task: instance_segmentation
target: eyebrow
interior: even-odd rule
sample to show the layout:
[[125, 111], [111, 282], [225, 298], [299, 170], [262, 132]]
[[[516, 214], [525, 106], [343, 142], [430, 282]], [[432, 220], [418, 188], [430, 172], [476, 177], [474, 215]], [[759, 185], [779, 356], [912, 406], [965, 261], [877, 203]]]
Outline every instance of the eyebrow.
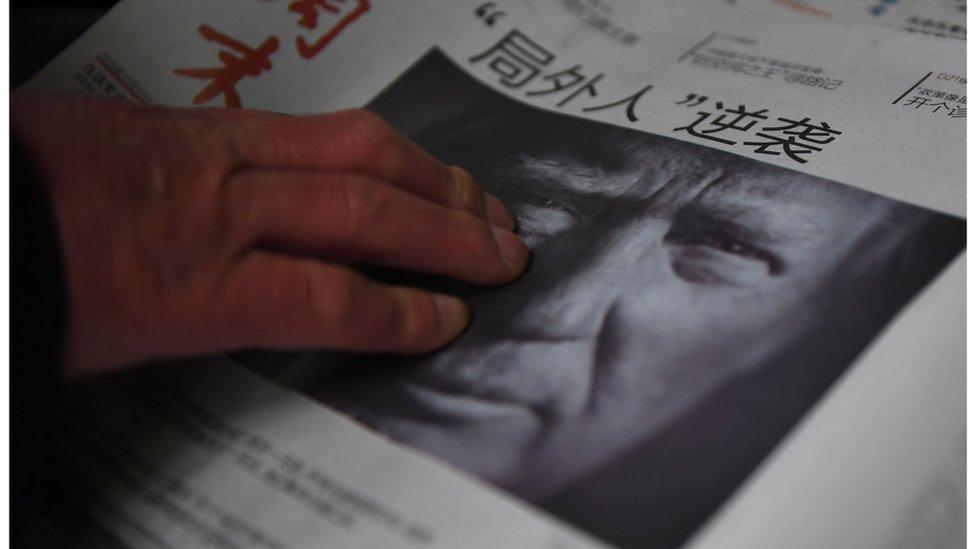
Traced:
[[767, 264], [769, 274], [774, 276], [783, 272], [787, 266], [784, 260], [779, 254], [772, 251], [769, 246], [783, 243], [782, 239], [760, 228], [742, 223], [735, 219], [736, 215], [729, 215], [721, 208], [713, 208], [707, 205], [693, 201], [679, 208], [672, 221], [671, 227], [664, 238], [665, 242], [674, 243], [687, 242], [706, 237], [727, 239], [747, 247], [750, 256]]
[[[754, 238], [769, 244], [788, 244], [804, 242], [824, 232], [824, 227], [808, 208], [801, 208], [808, 203], [789, 194], [780, 179], [770, 182], [763, 173], [738, 172], [729, 177], [717, 179], [699, 191], [688, 205], [705, 210], [712, 215], [739, 225]], [[764, 179], [768, 185], [756, 182]]]

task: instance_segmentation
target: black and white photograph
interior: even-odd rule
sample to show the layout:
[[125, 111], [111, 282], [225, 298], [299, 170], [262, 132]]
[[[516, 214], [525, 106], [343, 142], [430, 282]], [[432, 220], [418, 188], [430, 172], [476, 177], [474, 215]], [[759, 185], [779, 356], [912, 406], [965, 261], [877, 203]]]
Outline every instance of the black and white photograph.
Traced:
[[464, 335], [436, 352], [416, 357], [325, 352], [248, 352], [235, 356], [240, 363], [345, 415], [395, 441], [419, 449], [608, 542], [623, 547], [673, 547], [688, 539], [756, 468], [895, 317], [965, 246], [965, 221], [835, 182], [701, 145], [531, 107], [491, 90], [434, 48], [366, 106], [444, 163], [461, 166], [510, 209], [533, 256], [524, 276], [506, 285], [486, 289], [435, 277], [374, 271], [372, 275], [461, 296], [471, 309], [472, 321]]

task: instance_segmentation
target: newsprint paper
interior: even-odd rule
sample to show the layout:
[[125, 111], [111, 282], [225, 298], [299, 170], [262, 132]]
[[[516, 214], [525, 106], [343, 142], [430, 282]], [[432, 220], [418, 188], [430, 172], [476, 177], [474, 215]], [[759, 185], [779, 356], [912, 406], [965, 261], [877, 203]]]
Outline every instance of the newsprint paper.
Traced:
[[555, 549], [598, 547], [960, 547], [964, 539], [964, 246], [966, 82], [964, 40], [856, 23], [834, 24], [776, 9], [703, 0], [649, 2], [601, 0], [480, 1], [246, 0], [175, 1], [125, 0], [28, 84], [30, 88], [89, 93], [145, 104], [232, 106], [302, 114], [365, 106], [447, 163], [462, 165], [511, 208], [534, 255], [526, 276], [502, 288], [480, 289], [412, 275], [373, 273], [462, 295], [473, 309], [473, 325], [457, 342], [421, 358], [254, 350], [187, 363], [149, 365], [133, 373], [75, 383], [61, 418], [53, 486], [115, 545], [134, 547], [400, 547], [409, 548], [516, 547]]

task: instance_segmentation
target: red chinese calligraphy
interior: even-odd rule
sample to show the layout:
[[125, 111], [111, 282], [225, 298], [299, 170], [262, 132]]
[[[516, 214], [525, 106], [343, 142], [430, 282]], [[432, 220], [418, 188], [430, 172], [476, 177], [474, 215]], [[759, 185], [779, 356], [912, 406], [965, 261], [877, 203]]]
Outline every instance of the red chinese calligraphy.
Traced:
[[262, 71], [271, 69], [270, 55], [278, 49], [278, 37], [272, 36], [263, 41], [257, 48], [252, 48], [204, 24], [199, 27], [199, 31], [205, 40], [218, 43], [240, 54], [236, 56], [231, 51], [221, 50], [217, 56], [223, 66], [214, 68], [174, 69], [174, 74], [212, 81], [192, 100], [195, 105], [201, 104], [223, 94], [226, 106], [238, 108], [242, 105], [235, 86], [245, 76], [258, 76]]
[[333, 13], [339, 13], [339, 8], [331, 3], [330, 0], [295, 0], [289, 6], [289, 10], [302, 15], [299, 24], [307, 28], [312, 29], [316, 27], [318, 22], [318, 8]]
[[353, 22], [370, 9], [370, 4], [368, 0], [295, 0], [289, 6], [289, 10], [301, 14], [299, 24], [307, 28], [317, 28], [319, 23], [319, 9], [338, 14], [342, 11], [334, 2], [345, 4], [350, 1], [354, 3], [352, 9], [340, 16], [328, 29], [323, 35], [311, 43], [301, 36], [296, 37], [296, 46], [301, 56], [307, 59], [313, 58], [321, 51], [341, 32]]

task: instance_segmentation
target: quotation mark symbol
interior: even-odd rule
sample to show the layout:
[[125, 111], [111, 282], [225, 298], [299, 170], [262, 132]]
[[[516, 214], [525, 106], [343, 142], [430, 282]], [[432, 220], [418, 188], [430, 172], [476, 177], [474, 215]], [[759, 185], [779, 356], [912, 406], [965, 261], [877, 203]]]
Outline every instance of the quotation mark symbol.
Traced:
[[504, 11], [500, 10], [495, 2], [487, 2], [480, 5], [475, 11], [476, 16], [483, 20], [487, 26], [494, 26], [496, 21], [505, 15]]

